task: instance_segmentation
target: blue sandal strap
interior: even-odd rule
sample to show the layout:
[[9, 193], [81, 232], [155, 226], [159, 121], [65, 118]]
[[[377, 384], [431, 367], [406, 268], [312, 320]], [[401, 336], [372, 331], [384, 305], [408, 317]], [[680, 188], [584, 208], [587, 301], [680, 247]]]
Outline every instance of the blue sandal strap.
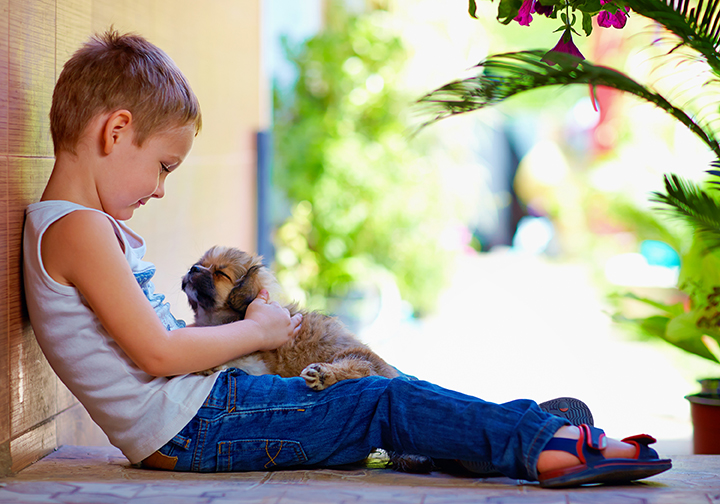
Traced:
[[569, 453], [574, 456], [578, 457], [577, 448], [577, 440], [570, 439], [566, 438], [562, 438], [554, 437], [549, 441], [543, 449], [543, 451], [549, 450], [562, 451]]
[[586, 424], [579, 425], [580, 433], [580, 440], [576, 440], [565, 438], [554, 437], [547, 443], [543, 450], [552, 450], [563, 451], [579, 458], [582, 463], [592, 466], [605, 459], [602, 452], [607, 445], [607, 441], [603, 430]]

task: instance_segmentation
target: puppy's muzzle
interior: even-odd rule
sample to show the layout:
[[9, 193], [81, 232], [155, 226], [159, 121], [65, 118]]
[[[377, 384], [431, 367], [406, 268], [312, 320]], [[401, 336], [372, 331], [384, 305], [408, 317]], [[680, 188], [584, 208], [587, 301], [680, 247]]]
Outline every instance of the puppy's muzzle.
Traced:
[[212, 273], [209, 269], [198, 264], [194, 264], [183, 278], [182, 283], [182, 289], [187, 295], [192, 308], [195, 309], [199, 306], [201, 308], [207, 310], [214, 308], [216, 301], [216, 292]]

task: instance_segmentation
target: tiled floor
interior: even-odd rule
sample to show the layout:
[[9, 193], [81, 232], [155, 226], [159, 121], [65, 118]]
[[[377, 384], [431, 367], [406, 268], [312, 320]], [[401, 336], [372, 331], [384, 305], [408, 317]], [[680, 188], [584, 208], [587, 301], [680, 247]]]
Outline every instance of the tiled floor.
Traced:
[[242, 473], [195, 474], [172, 473], [135, 468], [114, 448], [66, 446], [13, 477], [0, 481], [0, 503], [194, 504], [249, 503], [296, 504], [364, 503], [381, 504], [462, 504], [466, 503], [581, 504], [607, 503], [612, 504], [711, 504], [720, 501], [720, 456], [681, 456], [676, 458], [672, 470], [640, 483], [624, 486], [593, 487], [567, 490], [545, 490], [536, 484], [502, 478], [482, 479], [433, 473], [429, 475], [406, 475], [383, 469], [354, 468]]

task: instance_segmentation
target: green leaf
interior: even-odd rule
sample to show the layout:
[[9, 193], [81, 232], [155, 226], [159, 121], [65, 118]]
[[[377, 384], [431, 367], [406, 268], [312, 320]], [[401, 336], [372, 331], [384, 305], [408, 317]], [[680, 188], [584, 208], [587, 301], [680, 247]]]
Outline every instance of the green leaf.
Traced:
[[[579, 1], [571, 2], [571, 6], [576, 9], [588, 14], [592, 16], [596, 15], [600, 10], [602, 6], [600, 0], [585, 0]], [[611, 3], [614, 5], [618, 0], [615, 0]]]
[[706, 332], [697, 327], [697, 315], [693, 310], [671, 319], [668, 324], [664, 339], [670, 343], [684, 350], [699, 356], [720, 363], [708, 349], [702, 341], [702, 337]]
[[500, 0], [497, 17], [500, 22], [504, 24], [509, 24], [518, 14], [519, 10], [522, 5], [522, 0]]
[[658, 337], [663, 338], [667, 330], [668, 325], [671, 319], [667, 317], [659, 316], [653, 316], [643, 319], [640, 323], [640, 328], [645, 332], [650, 335]]
[[[697, 312], [684, 312], [678, 316], [670, 317], [659, 315], [636, 319], [629, 319], [620, 314], [615, 314], [612, 321], [637, 329], [641, 335], [660, 338], [678, 348], [714, 362], [720, 362], [703, 341], [703, 337], [707, 338], [707, 332], [697, 326], [697, 320], [698, 316]], [[710, 336], [716, 340], [718, 336]]]
[[641, 335], [647, 337], [647, 336], [665, 339], [665, 334], [670, 318], [665, 316], [656, 315], [645, 318], [635, 319], [631, 319], [626, 317], [621, 314], [615, 314], [611, 317], [615, 323], [621, 324], [632, 327], [639, 331]]
[[671, 212], [673, 216], [681, 218], [697, 231], [706, 242], [708, 247], [712, 249], [720, 247], [720, 206], [716, 200], [692, 182], [683, 179], [674, 174], [664, 175], [666, 193], [653, 192], [650, 201], [662, 204], [659, 209]]
[[588, 14], [588, 13], [583, 11], [582, 14], [582, 27], [584, 31], [586, 36], [590, 36], [592, 32], [593, 28], [592, 15]]
[[475, 0], [469, 0], [469, 4], [468, 11], [470, 16], [475, 19], [478, 19], [476, 14], [477, 8], [477, 6]]
[[618, 294], [617, 297], [631, 299], [648, 305], [663, 311], [673, 316], [676, 316], [684, 313], [684, 308], [682, 303], [677, 303], [670, 305], [643, 297], [638, 296], [634, 293], [628, 292], [629, 293]]
[[709, 249], [703, 240], [695, 236], [692, 246], [681, 256], [681, 266], [678, 284], [680, 288], [690, 296], [694, 306], [703, 306], [707, 304], [707, 299], [720, 284], [720, 251]]

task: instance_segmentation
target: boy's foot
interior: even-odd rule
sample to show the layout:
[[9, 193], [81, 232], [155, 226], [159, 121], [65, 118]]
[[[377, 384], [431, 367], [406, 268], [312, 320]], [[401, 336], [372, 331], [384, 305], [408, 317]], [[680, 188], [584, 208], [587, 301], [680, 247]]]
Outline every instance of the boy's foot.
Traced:
[[[574, 425], [582, 425], [580, 424], [594, 425], [593, 417], [589, 407], [582, 401], [578, 399], [570, 397], [560, 397], [538, 404], [543, 411], [568, 419]], [[481, 477], [500, 477], [505, 476], [499, 472], [491, 462], [459, 461], [463, 468]]]
[[588, 425], [564, 426], [559, 429], [539, 457], [537, 467], [541, 486], [551, 488], [578, 486], [585, 484], [610, 483], [626, 483], [655, 475], [670, 469], [672, 464], [670, 459], [660, 459], [656, 451], [648, 446], [656, 441], [649, 435], [632, 436], [621, 441], [607, 438], [602, 430]]

